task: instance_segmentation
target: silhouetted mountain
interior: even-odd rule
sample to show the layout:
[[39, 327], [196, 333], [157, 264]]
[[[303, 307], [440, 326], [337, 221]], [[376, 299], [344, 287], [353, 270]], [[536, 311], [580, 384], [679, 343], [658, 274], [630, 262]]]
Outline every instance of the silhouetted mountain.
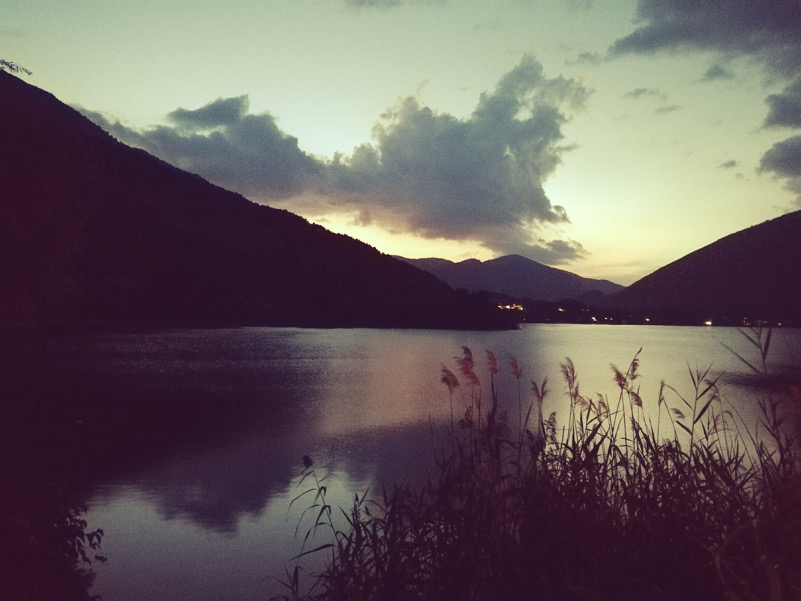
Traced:
[[555, 301], [567, 298], [579, 298], [594, 291], [604, 294], [611, 294], [620, 291], [624, 287], [607, 280], [599, 280], [584, 278], [570, 272], [550, 267], [518, 255], [510, 255], [482, 262], [475, 259], [470, 259], [457, 263], [437, 258], [415, 259], [401, 259], [413, 265], [431, 273], [455, 288], [462, 288], [472, 292], [483, 290], [516, 298], [526, 298], [537, 300]]
[[743, 320], [790, 321], [798, 322], [801, 318], [801, 211], [797, 211], [727, 236], [676, 261], [639, 280], [618, 294], [605, 299], [613, 305], [628, 311], [651, 312], [671, 322], [697, 322], [704, 319], [739, 325]]
[[308, 326], [489, 327], [493, 319], [479, 299], [456, 293], [431, 276], [351, 238], [331, 233], [293, 214], [254, 203], [119, 142], [53, 96], [5, 72], [0, 72], [0, 164], [3, 168], [0, 199], [0, 321], [88, 321], [110, 323], [220, 325], [224, 324], [301, 325]]

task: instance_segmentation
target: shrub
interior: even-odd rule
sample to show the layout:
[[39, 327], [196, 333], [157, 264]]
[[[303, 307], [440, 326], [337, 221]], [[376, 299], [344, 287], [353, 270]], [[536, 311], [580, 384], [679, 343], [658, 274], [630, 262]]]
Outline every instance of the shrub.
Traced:
[[[580, 392], [576, 370], [569, 358], [561, 367], [571, 408], [564, 424], [558, 424], [555, 413], [544, 419], [541, 410], [548, 382], [532, 383], [532, 398], [526, 407], [517, 394], [518, 428], [510, 428], [496, 389], [497, 359], [489, 352], [490, 394], [485, 399], [471, 351], [465, 347], [457, 365], [461, 378], [443, 365], [442, 380], [449, 390], [452, 416], [454, 395], [465, 401], [464, 417], [451, 419], [450, 449], [438, 457], [436, 473], [422, 485], [397, 484], [376, 498], [358, 495], [346, 515], [347, 528], [337, 528], [310, 459], [305, 465], [305, 478], [313, 478], [315, 523], [306, 536], [323, 527], [330, 532], [329, 542], [300, 554], [330, 552], [330, 559], [308, 593], [302, 593], [298, 569], [285, 580], [290, 599], [587, 599], [676, 599], [777, 600], [801, 598], [801, 470], [798, 433], [782, 421], [781, 399], [771, 395], [759, 400], [764, 419], [756, 433], [723, 401], [710, 371], [690, 371], [695, 396], [686, 399], [664, 382], [656, 402], [656, 416], [644, 412], [638, 384], [639, 352], [625, 372], [611, 366], [620, 393], [613, 403], [603, 396], [585, 397]], [[520, 381], [518, 364], [511, 359], [512, 374]]]

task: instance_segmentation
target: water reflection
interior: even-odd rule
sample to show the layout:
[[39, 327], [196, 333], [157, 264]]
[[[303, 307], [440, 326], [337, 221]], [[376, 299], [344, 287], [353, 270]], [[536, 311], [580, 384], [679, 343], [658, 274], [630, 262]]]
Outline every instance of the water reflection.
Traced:
[[[87, 466], [73, 460], [81, 455], [82, 441], [86, 433], [82, 423], [72, 412], [46, 402], [39, 396], [29, 396], [31, 387], [38, 391], [37, 385], [23, 386], [6, 369], [0, 369], [0, 522], [2, 526], [2, 542], [0, 548], [0, 590], [4, 599], [63, 599], [67, 601], [88, 601], [91, 597], [89, 589], [94, 579], [91, 562], [102, 558], [99, 546], [103, 533], [87, 527], [82, 497], [77, 491], [79, 479], [76, 472]], [[17, 365], [16, 374], [28, 374], [26, 365]]]
[[348, 479], [356, 485], [355, 492], [365, 490], [379, 477], [388, 484], [422, 477], [425, 469], [431, 467], [438, 445], [446, 444], [444, 427], [440, 424], [430, 430], [414, 424], [399, 428], [370, 430], [348, 438], [300, 438], [296, 432], [278, 434], [271, 430], [250, 433], [241, 439], [194, 452], [174, 456], [137, 474], [106, 482], [98, 490], [93, 503], [99, 506], [118, 495], [123, 487], [150, 503], [164, 519], [190, 520], [199, 526], [227, 535], [237, 534], [239, 525], [243, 520], [260, 518], [271, 498], [281, 495], [298, 494], [295, 489], [303, 455], [312, 455], [324, 473], [348, 474]]
[[[542, 411], [567, 415], [567, 402], [559, 376], [559, 364], [569, 355], [577, 367], [583, 394], [601, 392], [617, 399], [609, 362], [625, 368], [641, 346], [641, 391], [645, 410], [652, 410], [663, 378], [690, 397], [688, 368], [712, 366], [714, 375], [724, 372], [724, 393], [750, 419], [757, 419], [748, 369], [731, 356], [722, 341], [744, 355], [753, 350], [735, 331], [709, 328], [672, 328], [532, 326], [517, 332], [456, 332], [280, 329], [184, 330], [153, 332], [63, 333], [3, 339], [0, 345], [0, 377], [8, 424], [26, 423], [33, 415], [48, 427], [30, 432], [31, 439], [52, 441], [49, 464], [77, 466], [75, 476], [91, 505], [89, 528], [105, 528], [103, 551], [111, 560], [99, 568], [95, 591], [108, 599], [263, 599], [275, 583], [264, 578], [278, 572], [299, 548], [293, 534], [304, 505], [289, 505], [297, 494], [302, 455], [311, 455], [328, 481], [331, 502], [347, 507], [354, 493], [404, 479], [422, 478], [437, 449], [442, 449], [450, 413], [447, 391], [439, 381], [442, 362], [454, 369], [453, 358], [464, 344], [473, 348], [484, 382], [488, 381], [483, 350], [494, 350], [502, 367], [498, 383], [512, 425], [518, 416], [518, 382], [509, 374], [508, 355], [514, 355], [523, 369], [522, 402], [528, 403], [528, 381], [548, 376], [551, 390]], [[792, 372], [801, 353], [801, 334], [787, 331], [775, 334], [771, 367]], [[453, 401], [457, 420], [463, 408], [458, 393]], [[796, 381], [784, 375], [780, 386]]]
[[[281, 585], [267, 576], [279, 576], [294, 565], [289, 559], [301, 551], [301, 542], [313, 519], [313, 513], [303, 518], [303, 511], [313, 503], [311, 495], [292, 505], [292, 500], [310, 485], [300, 485], [301, 459], [306, 452], [315, 458], [316, 468], [328, 489], [327, 501], [335, 507], [348, 508], [355, 492], [363, 493], [386, 483], [420, 479], [432, 465], [435, 446], [444, 429], [436, 428], [433, 438], [428, 428], [411, 425], [402, 428], [372, 430], [350, 438], [301, 438], [294, 432], [286, 436], [251, 434], [240, 440], [198, 453], [173, 458], [162, 465], [123, 480], [105, 484], [93, 499], [92, 523], [109, 524], [105, 545], [112, 560], [101, 571], [97, 590], [110, 599], [168, 598], [173, 599], [263, 599], [282, 592]], [[311, 556], [301, 562], [308, 572], [321, 568], [323, 557]], [[160, 564], [151, 559], [155, 550], [166, 563]], [[185, 582], [185, 573], [192, 573], [192, 583]], [[344, 528], [341, 514], [335, 516]]]

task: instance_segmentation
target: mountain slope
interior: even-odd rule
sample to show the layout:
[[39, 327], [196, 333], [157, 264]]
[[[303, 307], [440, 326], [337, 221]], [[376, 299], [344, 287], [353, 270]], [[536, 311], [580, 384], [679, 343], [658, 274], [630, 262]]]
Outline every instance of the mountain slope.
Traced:
[[801, 211], [797, 211], [727, 236], [672, 263], [639, 280], [610, 299], [617, 306], [633, 310], [647, 311], [656, 310], [675, 314], [719, 316], [734, 322], [742, 318], [773, 320], [801, 318]]
[[154, 324], [188, 323], [202, 325], [235, 324], [345, 326], [485, 327], [491, 318], [464, 295], [459, 295], [431, 276], [345, 236], [333, 234], [290, 213], [259, 205], [120, 143], [55, 97], [5, 72], [0, 72], [0, 160], [4, 172], [0, 189], [0, 321], [59, 321], [68, 320]]
[[584, 278], [572, 273], [543, 265], [537, 262], [518, 255], [510, 255], [482, 262], [475, 259], [471, 259], [456, 263], [442, 259], [433, 258], [421, 259], [402, 259], [407, 262], [433, 274], [443, 281], [455, 288], [462, 288], [472, 292], [483, 290], [503, 294], [517, 298], [529, 298], [535, 300], [557, 301], [566, 298], [575, 298], [593, 291], [610, 294], [620, 291], [623, 287], [609, 281]]

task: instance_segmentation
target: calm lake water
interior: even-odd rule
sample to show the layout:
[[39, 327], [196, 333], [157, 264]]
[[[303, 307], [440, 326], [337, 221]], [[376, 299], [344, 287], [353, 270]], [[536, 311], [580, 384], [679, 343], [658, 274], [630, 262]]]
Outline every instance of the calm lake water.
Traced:
[[[327, 475], [329, 501], [347, 508], [354, 495], [393, 481], [419, 478], [429, 468], [452, 411], [447, 390], [440, 380], [442, 364], [457, 372], [454, 359], [465, 345], [473, 350], [482, 382], [489, 384], [485, 350], [493, 350], [499, 360], [501, 399], [513, 422], [518, 414], [518, 383], [510, 374], [508, 356], [514, 355], [523, 371], [522, 392], [527, 400], [530, 380], [548, 378], [550, 391], [542, 410], [567, 414], [560, 364], [569, 356], [577, 368], [583, 394], [604, 393], [617, 400], [610, 362], [624, 370], [640, 348], [641, 395], [646, 407], [655, 405], [662, 379], [686, 395], [693, 394], [688, 369], [712, 367], [712, 375], [722, 374], [722, 393], [749, 419], [756, 417], [754, 397], [765, 392], [752, 386], [749, 370], [725, 346], [756, 362], [757, 352], [736, 329], [673, 327], [528, 325], [515, 332], [485, 332], [257, 328], [47, 335], [33, 340], [4, 340], [0, 347], [7, 386], [65, 403], [94, 444], [83, 486], [89, 507], [88, 526], [105, 530], [101, 549], [109, 562], [95, 567], [97, 577], [93, 590], [107, 601], [174, 600], [237, 601], [265, 600], [283, 590], [270, 576], [282, 576], [301, 546], [294, 533], [309, 498], [290, 503], [306, 487], [299, 484], [303, 454], [313, 458], [318, 475]], [[775, 330], [769, 361], [770, 371], [801, 373], [801, 331]]]

